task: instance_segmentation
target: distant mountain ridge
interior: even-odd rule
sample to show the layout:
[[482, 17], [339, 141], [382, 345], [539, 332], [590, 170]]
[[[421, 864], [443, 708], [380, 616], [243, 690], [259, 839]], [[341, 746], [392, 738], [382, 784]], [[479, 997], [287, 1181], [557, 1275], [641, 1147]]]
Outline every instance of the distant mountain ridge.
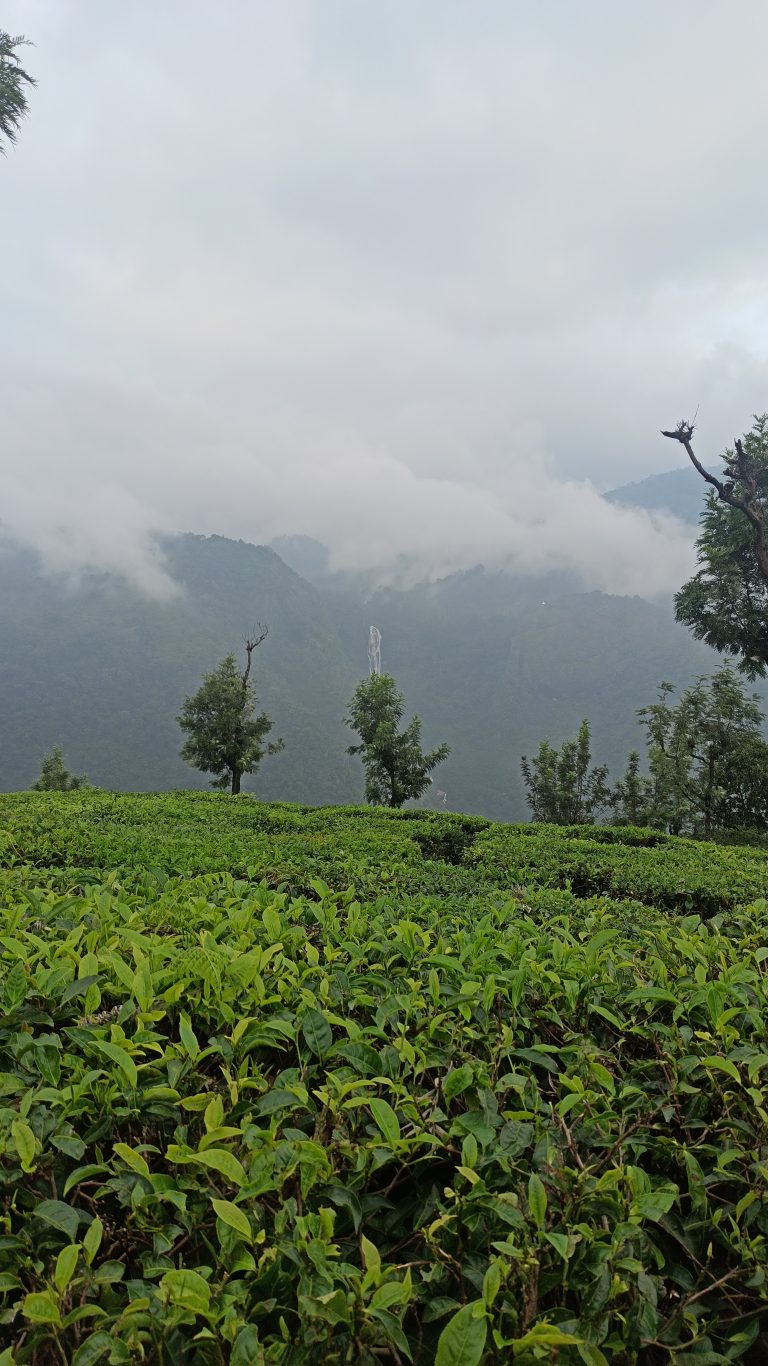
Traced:
[[40, 756], [56, 742], [63, 746], [71, 767], [99, 785], [129, 790], [205, 787], [207, 781], [178, 758], [182, 736], [175, 720], [182, 700], [224, 653], [242, 651], [242, 637], [257, 620], [268, 623], [271, 633], [253, 661], [258, 693], [286, 744], [246, 785], [265, 798], [330, 804], [362, 799], [360, 763], [345, 753], [352, 736], [342, 722], [354, 685], [367, 671], [367, 628], [375, 623], [383, 632], [383, 664], [405, 691], [408, 708], [421, 714], [427, 747], [446, 739], [453, 749], [425, 800], [439, 806], [444, 790], [448, 807], [510, 820], [527, 817], [518, 763], [546, 735], [555, 743], [574, 733], [583, 715], [593, 722], [595, 756], [618, 772], [630, 747], [642, 744], [635, 709], [651, 701], [662, 677], [681, 684], [717, 665], [716, 657], [673, 622], [670, 605], [570, 590], [566, 575], [537, 579], [475, 569], [405, 591], [356, 585], [353, 576], [329, 579], [312, 544], [298, 547], [318, 576], [311, 584], [269, 547], [189, 534], [165, 542], [169, 569], [182, 591], [169, 602], [152, 601], [106, 575], [92, 576], [75, 588], [44, 576], [34, 555], [7, 547], [0, 552], [0, 789], [27, 788], [38, 773]]
[[706, 485], [690, 464], [684, 467], [659, 474], [652, 475], [642, 480], [613, 489], [603, 495], [608, 501], [625, 506], [642, 508], [653, 511], [667, 511], [693, 526], [697, 526], [706, 494]]
[[[698, 522], [706, 494], [704, 483], [690, 464], [614, 488], [601, 495], [609, 502], [650, 511], [669, 512], [695, 528]], [[332, 585], [370, 592], [374, 590], [375, 575], [369, 572], [341, 572], [332, 570], [329, 547], [308, 535], [280, 535], [269, 546], [296, 572], [313, 584]], [[564, 588], [570, 582], [569, 575], [554, 576]], [[479, 564], [471, 573], [484, 570]]]

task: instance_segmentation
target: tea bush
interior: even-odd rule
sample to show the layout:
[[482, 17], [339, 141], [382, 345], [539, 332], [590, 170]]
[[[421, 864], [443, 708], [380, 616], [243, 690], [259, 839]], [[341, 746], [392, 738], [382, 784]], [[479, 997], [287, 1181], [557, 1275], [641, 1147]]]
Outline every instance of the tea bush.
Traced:
[[18, 1363], [399, 1363], [692, 1363], [767, 1360], [768, 1164], [765, 859], [753, 852], [628, 836], [627, 844], [420, 812], [305, 810], [199, 793], [133, 797], [81, 793], [0, 798], [0, 1202], [0, 1364]]

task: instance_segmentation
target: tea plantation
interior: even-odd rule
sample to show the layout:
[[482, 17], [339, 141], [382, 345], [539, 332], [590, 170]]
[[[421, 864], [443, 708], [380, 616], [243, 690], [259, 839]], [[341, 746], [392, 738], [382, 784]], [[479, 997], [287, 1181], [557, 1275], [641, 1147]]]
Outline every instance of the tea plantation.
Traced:
[[132, 796], [87, 792], [0, 796], [0, 1363], [198, 1363], [433, 1363], [691, 1364], [768, 1361], [768, 901], [768, 854], [695, 843], [634, 829], [501, 826], [470, 817], [343, 808], [308, 809], [198, 793]]

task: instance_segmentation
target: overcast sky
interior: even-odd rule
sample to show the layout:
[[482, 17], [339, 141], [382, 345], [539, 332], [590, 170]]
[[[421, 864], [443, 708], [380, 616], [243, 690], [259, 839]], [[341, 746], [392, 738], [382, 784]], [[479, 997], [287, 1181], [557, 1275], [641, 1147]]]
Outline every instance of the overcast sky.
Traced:
[[25, 62], [39, 82], [17, 144], [0, 163], [3, 523], [61, 567], [98, 563], [162, 588], [162, 571], [147, 548], [152, 528], [218, 532], [257, 541], [297, 531], [332, 543], [337, 564], [387, 567], [403, 552], [432, 574], [481, 561], [570, 568], [584, 585], [651, 593], [678, 586], [690, 565], [690, 544], [677, 525], [610, 508], [596, 492], [682, 462], [658, 431], [699, 407], [699, 449], [708, 460], [768, 406], [768, 80], [768, 5], [751, 0], [646, 0], [642, 7], [603, 0], [350, 0], [4, 0], [0, 26], [34, 40]]

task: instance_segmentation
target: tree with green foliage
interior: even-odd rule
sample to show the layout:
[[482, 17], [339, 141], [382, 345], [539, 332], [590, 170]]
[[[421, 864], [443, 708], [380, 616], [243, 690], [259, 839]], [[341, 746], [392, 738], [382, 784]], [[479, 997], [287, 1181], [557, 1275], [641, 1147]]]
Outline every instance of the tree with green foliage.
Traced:
[[547, 739], [541, 742], [536, 756], [530, 761], [523, 755], [521, 767], [533, 821], [557, 824], [592, 824], [600, 811], [609, 805], [611, 797], [608, 781], [608, 768], [604, 765], [591, 767], [591, 735], [589, 723], [585, 718], [581, 723], [576, 740], [566, 740], [558, 751]]
[[19, 125], [28, 110], [27, 88], [35, 86], [36, 82], [22, 66], [17, 51], [19, 47], [26, 45], [27, 41], [22, 35], [14, 37], [0, 29], [0, 154], [4, 154], [3, 138], [10, 144], [15, 142]]
[[85, 775], [76, 776], [70, 773], [65, 762], [63, 752], [60, 746], [56, 745], [42, 759], [39, 777], [32, 785], [32, 790], [39, 791], [56, 791], [60, 792], [77, 790], [87, 785], [87, 780]]
[[752, 429], [724, 453], [725, 477], [720, 479], [704, 468], [692, 448], [693, 423], [680, 422], [675, 430], [663, 434], [681, 442], [695, 468], [711, 487], [700, 521], [700, 534], [697, 541], [698, 570], [675, 596], [676, 618], [688, 626], [696, 637], [705, 641], [717, 651], [739, 657], [739, 669], [752, 677], [764, 675], [768, 664], [768, 539], [765, 532], [768, 513], [768, 414], [755, 417]]
[[673, 834], [687, 834], [709, 838], [727, 832], [764, 830], [768, 818], [768, 746], [762, 736], [763, 715], [756, 696], [749, 696], [733, 669], [726, 663], [710, 677], [702, 676], [673, 703], [674, 687], [662, 682], [656, 702], [638, 712], [646, 728], [650, 774], [646, 788], [646, 822], [666, 829]]
[[256, 715], [256, 695], [250, 675], [253, 652], [269, 633], [265, 627], [245, 641], [246, 665], [241, 674], [233, 654], [226, 656], [213, 671], [205, 676], [202, 685], [194, 695], [186, 698], [177, 720], [189, 737], [181, 749], [181, 757], [192, 766], [215, 775], [210, 786], [229, 790], [234, 796], [240, 792], [242, 775], [256, 772], [263, 755], [279, 753], [284, 747], [283, 739], [264, 743], [273, 723], [265, 711]]
[[450, 754], [450, 747], [444, 743], [425, 755], [421, 747], [421, 719], [416, 715], [403, 730], [398, 730], [405, 711], [403, 694], [398, 691], [394, 678], [386, 674], [373, 674], [359, 684], [351, 701], [345, 723], [360, 735], [361, 744], [349, 746], [346, 752], [351, 755], [361, 754], [365, 772], [365, 800], [371, 804], [400, 808], [406, 800], [420, 798], [431, 782], [430, 774]]
[[617, 782], [611, 794], [610, 803], [614, 812], [615, 824], [643, 826], [650, 822], [652, 810], [652, 785], [650, 779], [640, 773], [640, 756], [638, 751], [632, 750], [628, 757], [627, 767], [623, 776]]

